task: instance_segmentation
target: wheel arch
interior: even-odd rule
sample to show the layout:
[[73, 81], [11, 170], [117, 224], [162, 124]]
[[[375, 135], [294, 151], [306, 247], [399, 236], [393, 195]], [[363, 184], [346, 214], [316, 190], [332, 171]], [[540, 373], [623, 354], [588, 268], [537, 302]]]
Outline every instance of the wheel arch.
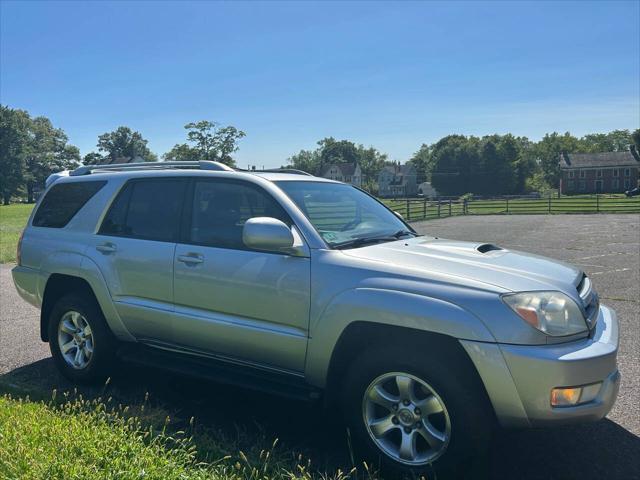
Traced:
[[352, 362], [367, 350], [378, 348], [382, 348], [391, 341], [395, 345], [401, 344], [408, 349], [429, 349], [457, 364], [463, 371], [468, 373], [469, 379], [482, 393], [488, 405], [491, 405], [486, 389], [479, 374], [467, 352], [457, 339], [449, 335], [406, 327], [363, 321], [356, 321], [349, 324], [341, 334], [332, 353], [327, 372], [325, 392], [325, 405], [331, 407], [338, 406], [342, 389], [342, 380]]
[[64, 294], [74, 292], [82, 292], [92, 297], [97, 303], [100, 308], [111, 331], [118, 339], [126, 341], [135, 341], [134, 337], [128, 332], [116, 310], [107, 285], [97, 265], [87, 257], [79, 255], [74, 255], [75, 265], [74, 269], [64, 268], [57, 269], [54, 265], [49, 265], [49, 274], [42, 289], [42, 302], [40, 320], [40, 328], [41, 340], [48, 342], [48, 323], [51, 310], [56, 301]]

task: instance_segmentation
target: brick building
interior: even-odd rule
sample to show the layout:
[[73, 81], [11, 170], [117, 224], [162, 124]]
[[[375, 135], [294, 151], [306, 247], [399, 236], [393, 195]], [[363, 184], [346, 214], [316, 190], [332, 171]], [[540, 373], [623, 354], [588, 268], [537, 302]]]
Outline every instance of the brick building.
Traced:
[[561, 173], [560, 190], [562, 194], [599, 193], [620, 193], [638, 186], [640, 159], [633, 145], [628, 151], [597, 153], [562, 154], [559, 164]]

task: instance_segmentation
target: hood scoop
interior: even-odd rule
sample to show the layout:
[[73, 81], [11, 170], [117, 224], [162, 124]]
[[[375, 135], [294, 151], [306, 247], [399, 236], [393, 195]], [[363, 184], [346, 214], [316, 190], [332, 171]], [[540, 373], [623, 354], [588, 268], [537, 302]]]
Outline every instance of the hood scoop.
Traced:
[[476, 249], [479, 253], [487, 253], [491, 251], [499, 251], [503, 250], [502, 248], [492, 244], [485, 243], [478, 246]]

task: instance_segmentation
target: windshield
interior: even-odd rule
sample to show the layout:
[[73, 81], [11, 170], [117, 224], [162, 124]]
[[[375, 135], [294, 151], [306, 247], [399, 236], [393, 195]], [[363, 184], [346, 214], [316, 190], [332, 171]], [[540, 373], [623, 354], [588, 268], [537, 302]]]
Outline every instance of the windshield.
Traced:
[[330, 247], [355, 246], [362, 245], [364, 240], [376, 240], [385, 241], [397, 239], [404, 235], [415, 235], [408, 228], [396, 215], [370, 196], [358, 189], [346, 184], [322, 182], [299, 181], [281, 181], [276, 183], [303, 212]]

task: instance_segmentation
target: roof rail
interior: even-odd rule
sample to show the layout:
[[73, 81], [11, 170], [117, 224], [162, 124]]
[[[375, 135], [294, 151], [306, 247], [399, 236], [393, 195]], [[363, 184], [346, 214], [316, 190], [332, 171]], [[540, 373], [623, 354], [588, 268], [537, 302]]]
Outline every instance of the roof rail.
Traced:
[[70, 176], [77, 176], [88, 175], [95, 172], [124, 171], [166, 169], [181, 168], [207, 170], [220, 171], [234, 171], [232, 168], [219, 162], [202, 160], [204, 161], [181, 161], [159, 162], [143, 162], [116, 164], [92, 165], [88, 165], [77, 168], [69, 173]]
[[285, 173], [302, 175], [309, 176], [314, 176], [307, 172], [298, 169], [286, 168], [263, 169], [259, 170], [253, 170], [236, 168], [237, 172], [238, 171], [249, 173]]

